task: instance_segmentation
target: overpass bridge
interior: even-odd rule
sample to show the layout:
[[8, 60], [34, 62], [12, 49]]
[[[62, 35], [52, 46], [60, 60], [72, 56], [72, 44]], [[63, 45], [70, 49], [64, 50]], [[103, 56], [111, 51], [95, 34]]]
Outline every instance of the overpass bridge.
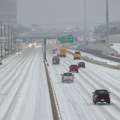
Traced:
[[46, 38], [47, 39], [58, 39], [62, 37], [63, 36], [70, 34], [72, 34], [74, 37], [75, 38], [78, 36], [80, 36], [80, 33], [76, 32], [69, 33], [61, 32], [53, 32], [49, 33], [45, 32], [44, 33], [38, 32], [27, 32], [19, 34], [19, 38], [24, 40], [25, 41], [31, 41], [38, 40]]

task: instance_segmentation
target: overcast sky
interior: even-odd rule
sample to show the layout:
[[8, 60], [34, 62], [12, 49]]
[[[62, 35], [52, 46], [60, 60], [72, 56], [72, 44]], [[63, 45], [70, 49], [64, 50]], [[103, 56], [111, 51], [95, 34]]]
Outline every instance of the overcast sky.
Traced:
[[[17, 0], [17, 15], [18, 23], [21, 24], [28, 26], [28, 25], [33, 24], [38, 24], [42, 27], [46, 26], [51, 27], [71, 26], [83, 28], [84, 23], [84, 0]], [[85, 0], [86, 2], [86, 19], [87, 27], [89, 28], [102, 23], [105, 23], [106, 19], [106, 0]], [[120, 21], [120, 13], [119, 15], [120, 9], [120, 0], [108, 0], [109, 2], [109, 21]]]

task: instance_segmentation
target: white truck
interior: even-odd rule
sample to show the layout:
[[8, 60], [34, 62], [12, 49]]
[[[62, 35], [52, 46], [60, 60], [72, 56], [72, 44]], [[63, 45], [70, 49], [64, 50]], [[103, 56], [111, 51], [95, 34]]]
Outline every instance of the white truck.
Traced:
[[62, 82], [74, 82], [74, 74], [73, 74], [69, 72], [61, 74], [62, 78]]

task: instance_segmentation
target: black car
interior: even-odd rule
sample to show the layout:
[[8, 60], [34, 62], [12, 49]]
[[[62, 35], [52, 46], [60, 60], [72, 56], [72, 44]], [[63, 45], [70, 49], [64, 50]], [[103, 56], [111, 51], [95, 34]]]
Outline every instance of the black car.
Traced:
[[79, 62], [78, 64], [78, 68], [82, 67], [85, 68], [85, 63], [83, 62]]
[[2, 65], [1, 59], [0, 61], [0, 65]]
[[60, 62], [60, 58], [58, 56], [54, 56], [52, 60], [52, 64], [59, 64]]
[[93, 103], [96, 104], [98, 102], [103, 102], [101, 103], [105, 102], [109, 104], [110, 104], [110, 92], [106, 91], [108, 90], [102, 89], [98, 89], [97, 91], [96, 89], [94, 93], [93, 91]]

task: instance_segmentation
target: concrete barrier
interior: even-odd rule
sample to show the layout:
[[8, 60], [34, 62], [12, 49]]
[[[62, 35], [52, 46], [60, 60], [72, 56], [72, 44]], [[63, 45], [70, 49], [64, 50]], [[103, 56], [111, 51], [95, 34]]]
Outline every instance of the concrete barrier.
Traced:
[[62, 118], [60, 112], [59, 106], [57, 100], [56, 94], [52, 83], [51, 80], [50, 74], [48, 68], [49, 64], [45, 61], [44, 62], [45, 68], [47, 79], [47, 80], [49, 91], [51, 103], [53, 115], [54, 120], [62, 120]]
[[[86, 57], [88, 56], [82, 56], [81, 54], [81, 59], [82, 59], [89, 62], [100, 65], [110, 68], [116, 69], [120, 70], [120, 65], [116, 66], [115, 65], [107, 64], [107, 62], [103, 62], [101, 61], [95, 60], [92, 58]], [[70, 51], [68, 51], [69, 54], [74, 54]]]
[[104, 62], [96, 60], [95, 60], [92, 58], [87, 57], [85, 56], [81, 56], [81, 60], [82, 59], [89, 62], [100, 65], [107, 67], [116, 69], [120, 69], [120, 66], [119, 65], [117, 66], [109, 64], [106, 63], [108, 62]]

